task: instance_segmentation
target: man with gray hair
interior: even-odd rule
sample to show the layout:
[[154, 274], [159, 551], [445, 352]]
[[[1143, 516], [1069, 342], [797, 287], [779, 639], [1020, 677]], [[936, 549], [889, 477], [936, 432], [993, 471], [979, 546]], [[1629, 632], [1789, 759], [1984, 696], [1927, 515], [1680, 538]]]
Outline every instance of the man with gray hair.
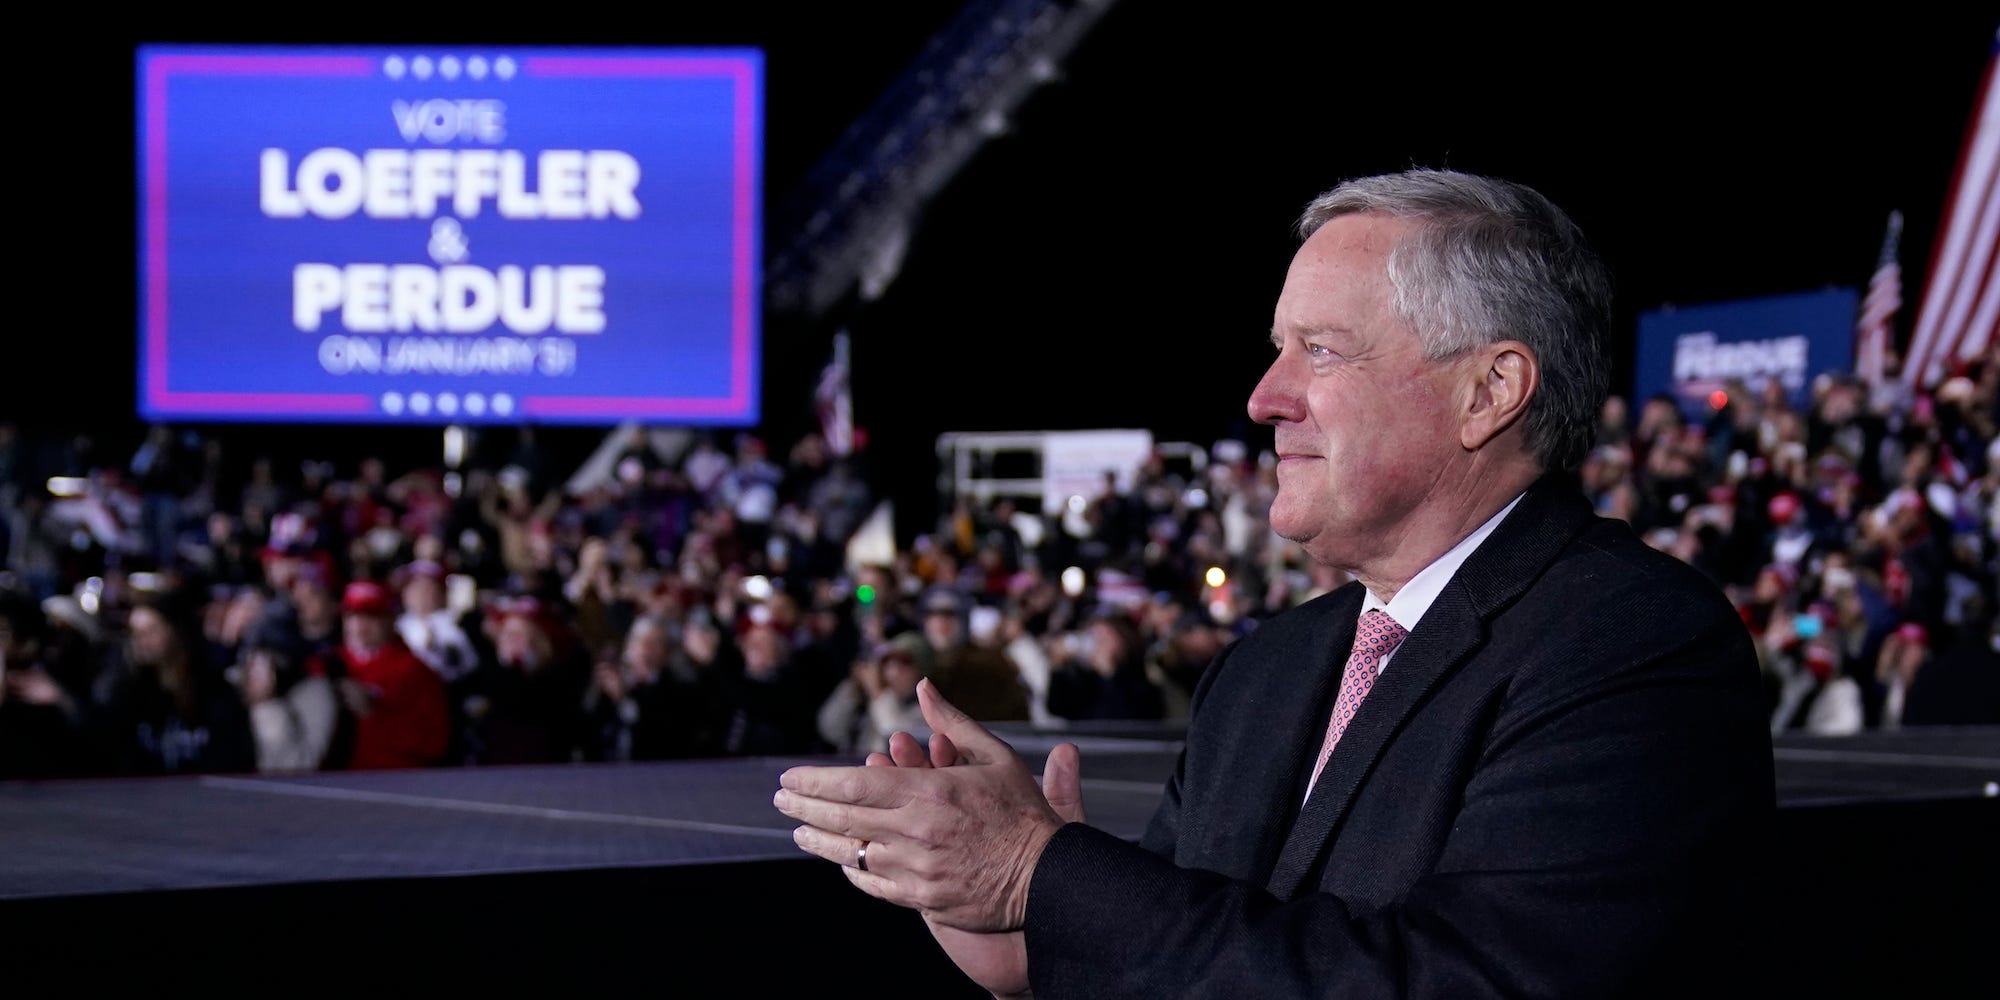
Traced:
[[1075, 747], [1052, 751], [1040, 789], [1008, 748], [924, 686], [919, 694], [934, 735], [927, 749], [905, 735], [862, 768], [795, 768], [782, 776], [777, 808], [802, 822], [795, 839], [873, 895], [919, 909], [959, 968], [994, 993], [1048, 996], [1672, 996], [1714, 979], [1739, 941], [1758, 851], [1774, 812], [1772, 762], [1754, 650], [1730, 603], [1705, 578], [1592, 512], [1575, 481], [1605, 397], [1609, 277], [1572, 222], [1536, 191], [1496, 179], [1425, 170], [1346, 182], [1309, 206], [1270, 332], [1277, 355], [1249, 398], [1250, 415], [1273, 428], [1279, 486], [1271, 526], [1356, 582], [1273, 618], [1220, 653], [1197, 686], [1185, 748], [1156, 815], [1137, 846], [1084, 825]]

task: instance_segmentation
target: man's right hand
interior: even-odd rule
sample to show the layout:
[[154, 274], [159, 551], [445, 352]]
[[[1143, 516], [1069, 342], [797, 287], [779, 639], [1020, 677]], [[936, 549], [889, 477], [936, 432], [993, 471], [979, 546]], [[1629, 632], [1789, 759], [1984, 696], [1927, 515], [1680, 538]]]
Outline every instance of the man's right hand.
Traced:
[[[989, 933], [971, 932], [943, 925], [926, 915], [924, 922], [948, 957], [974, 982], [1000, 999], [1031, 997], [1024, 933], [1020, 931]], [[1062, 743], [1051, 750], [1042, 776], [1042, 790], [1053, 810], [1066, 822], [1084, 822], [1080, 783], [1080, 752], [1074, 744]], [[932, 734], [929, 753], [913, 736], [902, 731], [891, 735], [888, 754], [873, 753], [865, 760], [866, 766], [949, 767], [959, 762], [958, 749], [944, 733]]]

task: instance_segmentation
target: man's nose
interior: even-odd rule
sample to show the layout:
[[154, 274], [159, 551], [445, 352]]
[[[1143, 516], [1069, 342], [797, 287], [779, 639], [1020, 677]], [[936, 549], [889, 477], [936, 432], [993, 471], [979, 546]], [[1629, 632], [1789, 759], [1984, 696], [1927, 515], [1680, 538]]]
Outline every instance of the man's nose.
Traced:
[[1301, 384], [1290, 370], [1294, 366], [1282, 355], [1275, 360], [1254, 389], [1248, 401], [1248, 414], [1258, 423], [1275, 425], [1283, 422], [1303, 420], [1304, 416], [1304, 402]]

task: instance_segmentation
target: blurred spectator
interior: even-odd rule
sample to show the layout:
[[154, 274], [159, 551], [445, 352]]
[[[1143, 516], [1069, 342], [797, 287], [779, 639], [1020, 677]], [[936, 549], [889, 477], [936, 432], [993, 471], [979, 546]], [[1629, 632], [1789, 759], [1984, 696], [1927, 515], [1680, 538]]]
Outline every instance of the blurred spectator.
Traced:
[[331, 651], [314, 656], [307, 671], [331, 679], [343, 708], [342, 724], [352, 733], [349, 746], [337, 748], [330, 765], [359, 769], [416, 767], [437, 763], [447, 749], [449, 720], [443, 681], [405, 646], [393, 629], [394, 609], [387, 588], [370, 580], [348, 583], [341, 598], [342, 642]]
[[742, 658], [739, 650], [724, 632], [706, 607], [698, 606], [688, 610], [681, 626], [679, 643], [669, 667], [670, 674], [686, 682], [690, 677], [700, 695], [700, 712], [691, 741], [699, 756], [717, 756], [726, 752], [724, 744], [729, 731], [730, 713], [725, 703], [726, 688], [742, 672]]
[[180, 563], [212, 584], [230, 586], [247, 586], [261, 581], [262, 575], [255, 545], [246, 537], [236, 516], [227, 511], [216, 510], [200, 520], [200, 530], [183, 534], [178, 544], [177, 558]]
[[103, 662], [104, 627], [98, 615], [87, 611], [76, 597], [65, 594], [45, 598], [40, 604], [46, 623], [38, 659], [44, 670], [60, 684], [69, 697], [81, 706], [89, 702]]
[[568, 762], [580, 749], [578, 708], [587, 689], [589, 664], [576, 659], [577, 650], [558, 642], [547, 616], [548, 608], [536, 597], [517, 596], [501, 600], [487, 620], [495, 653], [467, 680], [467, 748], [469, 764], [514, 764]]
[[1084, 550], [1088, 561], [1098, 564], [1124, 555], [1146, 534], [1146, 519], [1140, 503], [1119, 490], [1115, 471], [1105, 470], [1098, 495], [1090, 500], [1086, 509], [1085, 518], [1090, 527], [1090, 539]]
[[178, 538], [181, 497], [186, 491], [186, 459], [181, 453], [181, 444], [168, 426], [154, 425], [129, 464], [129, 470], [142, 499], [142, 528], [146, 552], [157, 567], [170, 566], [175, 558]]
[[126, 774], [164, 774], [250, 771], [256, 766], [254, 745], [244, 704], [218, 667], [205, 659], [192, 609], [170, 595], [132, 607], [127, 617], [124, 642], [100, 676], [90, 721], [111, 771]]
[[1774, 562], [1795, 567], [1802, 564], [1815, 539], [1806, 519], [1803, 500], [1795, 493], [1787, 491], [1773, 496], [1767, 504], [1767, 516], [1773, 528], [1768, 544]]
[[802, 614], [796, 612], [797, 601], [788, 593], [781, 591], [771, 597], [770, 621], [792, 632], [793, 667], [798, 676], [802, 696], [809, 705], [819, 705], [826, 701], [840, 684], [851, 677], [851, 665], [864, 655], [863, 640], [844, 595], [835, 595], [830, 587], [821, 587], [811, 595], [812, 607]]
[[832, 460], [824, 476], [810, 484], [804, 498], [809, 509], [818, 521], [818, 529], [810, 542], [814, 544], [812, 566], [821, 572], [829, 573], [837, 568], [837, 545], [842, 544], [860, 528], [872, 505], [872, 491], [859, 472], [859, 458], [851, 456]]
[[[1048, 709], [1047, 700], [1053, 669], [1050, 656], [1041, 644], [1034, 620], [1046, 623], [1046, 613], [1032, 617], [1027, 609], [1017, 603], [1010, 605], [1002, 618], [1000, 627], [1001, 651], [1016, 667], [1021, 683], [1027, 692], [1030, 721], [1038, 727], [1060, 727], [1064, 721]], [[1017, 593], [1035, 584], [1030, 582], [1021, 586]]]
[[1579, 473], [1580, 483], [1598, 514], [1632, 522], [1636, 516], [1639, 504], [1637, 493], [1631, 481], [1631, 461], [1629, 451], [1621, 445], [1601, 445], [1588, 454]]
[[272, 461], [268, 456], [259, 456], [252, 461], [248, 478], [239, 492], [239, 509], [247, 531], [254, 535], [264, 533], [274, 515], [288, 508], [293, 498], [291, 491], [277, 482]]
[[1163, 693], [1166, 718], [1183, 719], [1188, 717], [1195, 688], [1205, 670], [1231, 638], [1227, 631], [1217, 627], [1200, 612], [1167, 602], [1159, 608], [1159, 616], [1154, 621], [1154, 646], [1150, 655], [1150, 672]]
[[916, 701], [917, 684], [926, 674], [928, 648], [920, 636], [905, 631], [853, 663], [850, 677], [841, 681], [820, 707], [817, 720], [820, 736], [840, 754], [855, 756], [888, 749], [888, 737], [896, 731], [923, 732], [928, 728]]
[[778, 502], [778, 491], [785, 473], [767, 459], [767, 447], [760, 437], [750, 434], [740, 434], [736, 464], [722, 479], [716, 488], [717, 500], [733, 515], [742, 545], [750, 552], [761, 552], [765, 547]]
[[270, 604], [262, 590], [254, 586], [240, 586], [216, 585], [210, 589], [208, 602], [203, 608], [203, 634], [207, 644], [207, 654], [213, 662], [227, 664], [237, 663], [240, 652], [247, 648], [246, 641], [258, 638], [257, 630]]
[[22, 490], [18, 507], [11, 507], [4, 512], [7, 525], [8, 548], [5, 554], [5, 568], [19, 579], [28, 595], [39, 600], [54, 596], [63, 583], [63, 549], [71, 539], [61, 520], [56, 516], [48, 493], [38, 484], [33, 488]]
[[388, 483], [384, 489], [383, 496], [388, 508], [395, 517], [394, 526], [404, 535], [412, 538], [442, 536], [449, 525], [453, 505], [440, 476], [433, 470], [419, 470], [409, 472]]
[[615, 637], [624, 630], [620, 623], [621, 618], [629, 623], [633, 610], [619, 579], [619, 564], [611, 558], [611, 543], [602, 537], [590, 536], [581, 543], [575, 569], [564, 583], [563, 596], [575, 610], [576, 627], [586, 644], [592, 648], [600, 648], [615, 641]]
[[1616, 448], [1627, 443], [1631, 435], [1628, 401], [1622, 395], [1612, 394], [1607, 396], [1601, 408], [1596, 444], [1601, 447]]
[[324, 676], [308, 675], [282, 648], [272, 645], [250, 645], [232, 675], [249, 710], [254, 739], [257, 770], [270, 773], [315, 771], [325, 765], [339, 719], [339, 700], [331, 682]]
[[816, 742], [813, 714], [817, 706], [810, 703], [790, 666], [791, 650], [787, 638], [775, 627], [765, 624], [749, 627], [741, 642], [741, 671], [721, 675], [721, 708], [726, 721], [723, 750], [730, 755], [760, 755], [805, 753], [814, 749]]
[[496, 478], [486, 481], [478, 498], [480, 516], [499, 538], [499, 558], [507, 573], [524, 581], [531, 581], [550, 567], [538, 545], [545, 541], [549, 521], [562, 499], [561, 494], [552, 492], [537, 503], [530, 491], [530, 473], [519, 465], [502, 469]]
[[[1931, 658], [1914, 629], [1891, 665], [1903, 679], [1907, 692], [1899, 719], [1901, 726], [1950, 725], [2000, 725], [2000, 630], [1996, 630], [1996, 619], [1969, 622], [1956, 642], [1945, 652]], [[1884, 655], [1890, 656], [1888, 644], [1884, 643]]]
[[970, 604], [961, 593], [949, 586], [935, 586], [925, 594], [922, 604], [922, 634], [930, 650], [932, 677], [941, 695], [973, 718], [983, 721], [1024, 720], [1028, 718], [1028, 693], [1016, 667], [1000, 650], [969, 641], [967, 620]]
[[1166, 714], [1164, 694], [1147, 675], [1139, 632], [1123, 614], [1103, 614], [1092, 620], [1070, 649], [1071, 657], [1051, 675], [1047, 705], [1051, 713], [1072, 720], [1158, 720]]
[[717, 447], [711, 432], [703, 431], [698, 434], [695, 445], [683, 459], [681, 465], [693, 488], [704, 496], [712, 495], [731, 466], [729, 457]]
[[295, 663], [310, 663], [336, 652], [342, 641], [341, 609], [331, 574], [331, 559], [308, 559], [287, 553], [266, 560], [266, 569], [274, 594], [264, 605], [255, 624], [251, 627], [246, 640], [280, 649]]
[[[307, 662], [315, 653], [331, 648], [338, 643], [338, 619], [334, 598], [336, 563], [331, 553], [319, 546], [320, 536], [315, 515], [294, 509], [271, 517], [269, 533], [258, 554], [262, 572], [260, 576], [269, 599], [251, 633], [260, 641], [276, 642], [298, 662]], [[302, 580], [317, 591], [302, 596], [298, 591]], [[302, 615], [301, 605], [308, 606]]]
[[444, 568], [434, 560], [414, 560], [396, 572], [395, 579], [400, 582], [401, 613], [396, 620], [396, 631], [413, 653], [449, 684], [469, 675], [478, 665], [477, 652], [455, 613], [446, 605]]
[[1839, 648], [1827, 633], [1824, 616], [1815, 613], [1777, 619], [1765, 632], [1766, 666], [1778, 676], [1778, 702], [1771, 719], [1773, 733], [1799, 730], [1817, 736], [1851, 735], [1863, 729], [1864, 719], [1861, 691], [1854, 680], [1841, 671]]
[[79, 698], [62, 684], [47, 666], [52, 649], [48, 644], [50, 626], [41, 607], [31, 596], [11, 589], [0, 589], [0, 778], [51, 778], [79, 772], [84, 759]]
[[592, 681], [582, 703], [589, 743], [585, 747], [586, 760], [645, 761], [699, 756], [708, 750], [704, 737], [707, 692], [685, 659], [676, 660], [676, 630], [663, 618], [649, 615], [634, 621], [616, 655], [601, 657], [594, 667]]

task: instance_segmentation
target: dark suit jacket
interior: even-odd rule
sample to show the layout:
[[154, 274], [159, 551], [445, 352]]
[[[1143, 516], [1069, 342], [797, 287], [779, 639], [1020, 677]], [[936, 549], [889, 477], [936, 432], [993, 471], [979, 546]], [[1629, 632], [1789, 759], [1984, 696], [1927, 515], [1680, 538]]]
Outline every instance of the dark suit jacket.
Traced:
[[1596, 518], [1572, 484], [1544, 478], [1467, 560], [1400, 647], [1345, 732], [1310, 799], [1299, 807], [1364, 595], [1356, 583], [1274, 618], [1223, 652], [1198, 685], [1184, 753], [1140, 847], [1080, 824], [1068, 824], [1049, 842], [1032, 878], [1026, 924], [1030, 972], [1037, 997], [1617, 996], [1673, 993], [1683, 984], [1727, 985], [1721, 950], [1744, 949], [1745, 895], [1775, 808], [1771, 748], [1754, 651], [1741, 621], [1720, 592], [1692, 569], [1643, 545], [1623, 522]]

